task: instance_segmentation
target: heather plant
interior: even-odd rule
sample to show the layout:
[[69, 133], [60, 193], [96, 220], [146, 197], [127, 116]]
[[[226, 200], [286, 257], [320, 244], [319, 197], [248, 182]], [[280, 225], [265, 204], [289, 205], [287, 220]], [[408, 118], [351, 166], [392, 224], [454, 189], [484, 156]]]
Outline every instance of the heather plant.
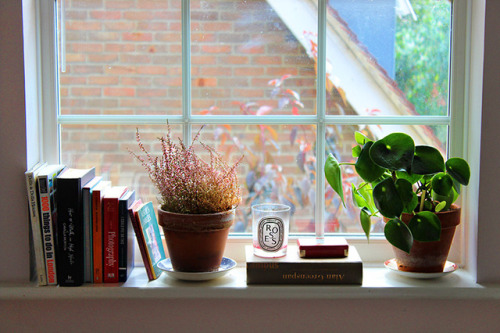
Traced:
[[[190, 214], [204, 214], [222, 212], [235, 208], [241, 202], [241, 193], [236, 170], [241, 158], [233, 165], [228, 164], [215, 149], [199, 141], [201, 128], [194, 138], [191, 145], [187, 147], [179, 137], [177, 144], [172, 140], [170, 126], [168, 127], [167, 135], [159, 138], [161, 146], [161, 156], [153, 156], [146, 149], [141, 139], [138, 128], [136, 134], [136, 140], [140, 150], [144, 155], [139, 155], [130, 150], [129, 151], [142, 165], [148, 173], [151, 180], [159, 192], [159, 201], [163, 210], [175, 213]], [[194, 144], [198, 141], [210, 157], [209, 161], [205, 161], [194, 151]]]

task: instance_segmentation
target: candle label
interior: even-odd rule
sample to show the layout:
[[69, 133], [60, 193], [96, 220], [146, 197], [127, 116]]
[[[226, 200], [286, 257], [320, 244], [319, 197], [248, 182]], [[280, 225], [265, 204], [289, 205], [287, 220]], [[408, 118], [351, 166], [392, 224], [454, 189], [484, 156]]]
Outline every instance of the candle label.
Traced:
[[283, 244], [284, 240], [284, 235], [285, 231], [284, 224], [282, 219], [278, 217], [264, 217], [259, 221], [258, 228], [258, 239], [260, 247], [264, 250], [272, 252], [280, 250]]

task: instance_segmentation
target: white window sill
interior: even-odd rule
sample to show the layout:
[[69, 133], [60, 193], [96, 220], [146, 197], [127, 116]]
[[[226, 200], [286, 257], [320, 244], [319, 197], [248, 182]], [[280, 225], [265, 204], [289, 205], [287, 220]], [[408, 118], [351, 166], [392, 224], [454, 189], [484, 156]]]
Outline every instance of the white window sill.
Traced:
[[154, 281], [148, 282], [144, 267], [136, 267], [126, 283], [120, 284], [90, 284], [75, 288], [67, 287], [35, 287], [29, 284], [0, 284], [0, 300], [13, 300], [72, 299], [158, 299], [162, 298], [193, 299], [309, 299], [407, 299], [479, 299], [483, 300], [500, 298], [500, 285], [485, 286], [475, 283], [473, 278], [467, 271], [460, 269], [446, 276], [437, 279], [427, 280], [419, 280], [402, 277], [380, 266], [376, 267], [364, 267], [364, 276], [362, 286], [339, 285], [335, 286], [289, 285], [246, 285], [246, 271], [244, 265], [239, 265], [225, 276], [212, 281], [196, 282], [178, 281], [164, 274]]

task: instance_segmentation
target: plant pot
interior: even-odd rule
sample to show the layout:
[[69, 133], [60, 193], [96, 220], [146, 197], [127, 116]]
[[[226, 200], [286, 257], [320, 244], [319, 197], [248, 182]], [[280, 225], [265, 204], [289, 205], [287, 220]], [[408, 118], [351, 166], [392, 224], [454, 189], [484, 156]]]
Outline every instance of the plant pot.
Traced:
[[209, 214], [182, 214], [167, 212], [158, 207], [158, 212], [159, 224], [163, 229], [171, 262], [174, 270], [185, 272], [208, 272], [218, 270], [221, 263], [230, 227], [233, 223], [235, 214], [235, 209], [224, 212]]
[[[427, 242], [421, 242], [414, 240], [412, 247], [409, 254], [397, 248], [393, 247], [394, 252], [396, 256], [396, 260], [399, 270], [411, 272], [423, 272], [427, 273], [442, 272], [446, 262], [455, 232], [456, 226], [460, 224], [460, 220], [461, 208], [455, 205], [451, 205], [451, 210], [437, 213], [438, 218], [441, 222], [441, 237], [439, 241]], [[403, 222], [408, 224], [414, 214], [409, 214], [403, 213], [402, 218]]]

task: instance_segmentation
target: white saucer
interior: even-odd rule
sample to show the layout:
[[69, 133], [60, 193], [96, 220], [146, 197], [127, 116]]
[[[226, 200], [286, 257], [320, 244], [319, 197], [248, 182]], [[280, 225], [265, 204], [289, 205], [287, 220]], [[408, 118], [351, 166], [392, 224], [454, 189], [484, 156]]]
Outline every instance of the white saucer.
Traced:
[[402, 276], [414, 278], [419, 279], [432, 279], [441, 277], [451, 273], [458, 269], [458, 267], [455, 263], [448, 261], [445, 264], [443, 272], [430, 273], [416, 272], [411, 272], [403, 271], [399, 270], [395, 258], [388, 260], [384, 263], [385, 267], [393, 271]]
[[210, 272], [185, 272], [175, 271], [172, 266], [171, 262], [169, 258], [163, 260], [158, 263], [158, 267], [172, 277], [180, 280], [193, 281], [205, 281], [215, 279], [223, 276], [236, 266], [236, 262], [232, 259], [223, 256], [221, 264], [218, 270]]

